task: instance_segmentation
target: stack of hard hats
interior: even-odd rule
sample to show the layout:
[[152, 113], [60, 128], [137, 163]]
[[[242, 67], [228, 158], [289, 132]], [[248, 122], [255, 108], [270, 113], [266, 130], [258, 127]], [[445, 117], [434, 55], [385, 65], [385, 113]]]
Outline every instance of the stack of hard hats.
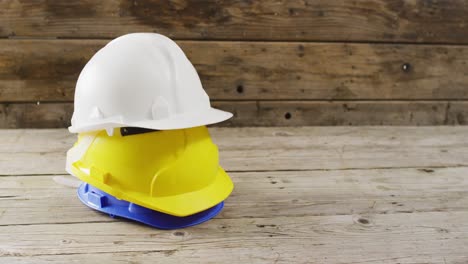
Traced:
[[75, 94], [75, 105], [70, 132], [79, 133], [77, 142], [67, 153], [67, 171], [85, 182], [78, 188], [78, 196], [85, 205], [108, 214], [138, 221], [162, 229], [182, 228], [203, 222], [217, 215], [223, 207], [223, 202], [233, 190], [233, 184], [226, 172], [219, 166], [217, 146], [211, 141], [206, 125], [224, 121], [233, 114], [212, 108], [195, 69], [177, 44], [165, 36], [151, 33], [136, 33], [122, 36], [110, 42], [95, 54], [83, 69], [77, 82]]

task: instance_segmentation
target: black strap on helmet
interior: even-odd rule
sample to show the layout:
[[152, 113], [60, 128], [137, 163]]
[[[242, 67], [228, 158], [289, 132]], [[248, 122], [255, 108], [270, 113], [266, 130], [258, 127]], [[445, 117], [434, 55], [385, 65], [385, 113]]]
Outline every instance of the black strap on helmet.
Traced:
[[153, 132], [160, 131], [160, 130], [151, 129], [136, 127], [121, 127], [120, 130], [121, 135], [124, 136], [128, 136], [140, 134]]

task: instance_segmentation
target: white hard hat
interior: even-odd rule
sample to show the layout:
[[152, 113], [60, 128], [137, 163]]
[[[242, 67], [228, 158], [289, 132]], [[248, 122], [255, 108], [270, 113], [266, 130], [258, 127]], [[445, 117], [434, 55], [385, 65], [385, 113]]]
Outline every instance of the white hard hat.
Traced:
[[98, 130], [107, 130], [111, 135], [113, 128], [121, 127], [136, 127], [163, 130], [187, 128], [211, 124], [223, 121], [232, 117], [231, 113], [212, 108], [208, 96], [203, 89], [198, 75], [195, 69], [183, 52], [174, 41], [162, 35], [153, 33], [135, 33], [122, 36], [110, 42], [95, 54], [82, 70], [76, 85], [73, 118], [69, 128], [70, 132], [77, 133]]

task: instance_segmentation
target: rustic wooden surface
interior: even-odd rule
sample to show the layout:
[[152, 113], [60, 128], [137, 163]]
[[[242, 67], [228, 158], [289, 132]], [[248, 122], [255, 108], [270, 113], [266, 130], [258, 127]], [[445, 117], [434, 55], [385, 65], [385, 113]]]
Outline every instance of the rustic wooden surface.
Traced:
[[440, 1], [412, 0], [408, 1], [392, 0], [280, 0], [255, 1], [245, 0], [224, 1], [212, 0], [190, 1], [113, 0], [95, 1], [23, 1], [8, 0], [0, 2], [0, 128], [48, 128], [69, 126], [75, 82], [81, 69], [93, 54], [112, 38], [131, 32], [158, 32], [174, 38], [187, 54], [200, 74], [202, 82], [215, 105], [238, 114], [232, 121], [222, 124], [228, 126], [367, 125], [426, 125], [467, 124], [468, 116], [468, 45], [468, 3], [462, 0]]
[[[329, 125], [412, 125], [467, 124], [467, 103], [459, 100], [468, 100], [467, 75], [468, 48], [461, 46], [449, 46], [433, 45], [417, 46], [369, 44], [267, 43], [178, 41], [198, 69], [205, 87], [215, 106], [236, 113], [234, 119], [221, 125], [243, 126], [256, 125], [266, 126]], [[58, 40], [53, 42], [40, 40], [0, 40], [0, 128], [29, 127], [67, 127], [71, 119], [74, 85], [81, 69], [89, 59], [107, 41], [97, 40]]]
[[[199, 71], [203, 83], [215, 106], [235, 113], [233, 120], [220, 125], [245, 126], [258, 125], [262, 126], [333, 125], [421, 125], [466, 124], [468, 107], [464, 100], [468, 99], [467, 76], [468, 48], [461, 46], [426, 45], [422, 46], [409, 45], [289, 43], [208, 42], [178, 41]], [[97, 40], [58, 40], [54, 41], [32, 40], [5, 40], [0, 42], [0, 128], [29, 127], [65, 127], [69, 125], [73, 108], [72, 103], [75, 83], [81, 69], [89, 59], [107, 41]]]
[[103, 262], [144, 263], [157, 261], [167, 263], [258, 263], [468, 263], [468, 148], [467, 127], [313, 127], [294, 128], [280, 127], [276, 128], [211, 128], [212, 139], [219, 145], [222, 164], [235, 182], [235, 189], [222, 213], [214, 219], [199, 226], [175, 231], [161, 231], [92, 211], [79, 202], [75, 193], [76, 180], [63, 172], [65, 152], [73, 143], [75, 137], [64, 130], [0, 130], [0, 263], [98, 263]]
[[[177, 41], [198, 71], [205, 89], [212, 100], [382, 100], [451, 100], [468, 99], [468, 50], [468, 46], [372, 44], [255, 42]], [[80, 71], [95, 52], [106, 44], [108, 40], [2, 40], [0, 44], [0, 102], [73, 102], [74, 87]]]
[[413, 0], [409, 1], [391, 0], [371, 0], [344, 1], [338, 0], [307, 0], [253, 1], [245, 0], [223, 1], [214, 0], [194, 1], [177, 0], [172, 1], [130, 0], [82, 1], [25, 1], [5, 0], [0, 3], [0, 37], [15, 37], [100, 38], [112, 38], [133, 31], [159, 32], [177, 39], [255, 40], [361, 41], [380, 42], [443, 43], [468, 43], [466, 14], [468, 13], [468, 3], [463, 0], [439, 1]]
[[[468, 102], [464, 101], [391, 101], [271, 101], [249, 101], [240, 102], [230, 101], [216, 101], [212, 103], [213, 106], [234, 113], [234, 118], [215, 125], [218, 126], [294, 126], [315, 125], [319, 126], [328, 125], [446, 125], [468, 125]], [[27, 103], [9, 104], [0, 105], [0, 128], [35, 127], [69, 127], [74, 103]]]

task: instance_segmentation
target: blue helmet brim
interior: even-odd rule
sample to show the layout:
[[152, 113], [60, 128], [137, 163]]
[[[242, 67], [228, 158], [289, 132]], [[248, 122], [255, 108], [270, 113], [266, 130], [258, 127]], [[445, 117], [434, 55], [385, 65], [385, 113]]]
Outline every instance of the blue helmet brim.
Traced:
[[82, 203], [91, 208], [101, 212], [109, 214], [112, 217], [116, 216], [136, 221], [160, 229], [179, 229], [200, 224], [216, 216], [222, 209], [224, 205], [224, 202], [219, 203], [213, 207], [201, 212], [185, 217], [179, 217], [163, 213], [146, 208], [133, 203], [118, 199], [86, 183], [82, 183], [78, 189], [78, 196]]

